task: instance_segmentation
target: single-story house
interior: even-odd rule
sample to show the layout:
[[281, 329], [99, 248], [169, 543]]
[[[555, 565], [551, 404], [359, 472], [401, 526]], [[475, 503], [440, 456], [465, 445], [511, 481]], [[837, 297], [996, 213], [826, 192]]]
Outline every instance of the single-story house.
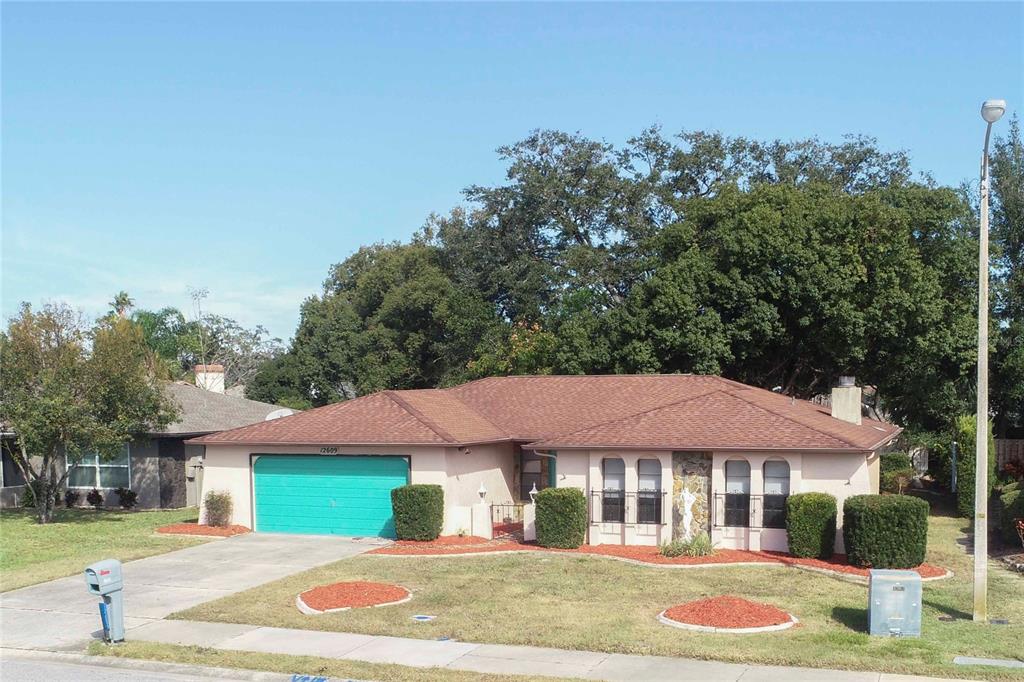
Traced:
[[394, 537], [390, 490], [408, 482], [441, 485], [445, 494], [444, 534], [467, 532], [480, 499], [497, 506], [529, 504], [532, 491], [551, 487], [576, 487], [586, 494], [589, 512], [587, 541], [591, 544], [657, 544], [707, 531], [721, 547], [786, 550], [784, 515], [786, 496], [799, 491], [825, 491], [842, 500], [851, 495], [879, 491], [879, 453], [899, 436], [899, 427], [862, 417], [860, 391], [849, 379], [834, 390], [831, 409], [715, 376], [683, 375], [611, 375], [607, 376], [517, 376], [488, 378], [445, 389], [384, 391], [272, 421], [200, 437], [187, 442], [205, 446], [205, 489], [228, 491], [233, 499], [233, 522], [259, 531]]
[[[94, 455], [85, 455], [67, 478], [67, 488], [81, 492], [80, 504], [85, 504], [85, 495], [95, 487], [103, 494], [105, 506], [117, 506], [118, 498], [114, 490], [122, 486], [138, 493], [137, 507], [143, 509], [174, 508], [198, 505], [202, 479], [203, 445], [186, 445], [186, 439], [294, 413], [289, 409], [224, 393], [223, 367], [219, 365], [201, 365], [196, 367], [196, 385], [184, 382], [169, 382], [164, 388], [180, 409], [179, 419], [162, 430], [140, 435], [125, 444], [119, 457], [103, 460]], [[19, 506], [25, 485], [24, 477], [9, 453], [14, 446], [14, 433], [5, 433], [0, 472], [0, 508]]]

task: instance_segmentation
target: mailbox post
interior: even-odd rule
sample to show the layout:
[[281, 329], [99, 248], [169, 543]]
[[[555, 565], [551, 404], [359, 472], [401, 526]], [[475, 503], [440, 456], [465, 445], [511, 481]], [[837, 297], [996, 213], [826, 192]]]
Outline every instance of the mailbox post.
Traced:
[[108, 559], [93, 564], [85, 569], [84, 576], [90, 593], [100, 596], [102, 600], [99, 604], [104, 639], [111, 643], [123, 641], [125, 632], [124, 623], [123, 588], [122, 567], [121, 562], [113, 559]]

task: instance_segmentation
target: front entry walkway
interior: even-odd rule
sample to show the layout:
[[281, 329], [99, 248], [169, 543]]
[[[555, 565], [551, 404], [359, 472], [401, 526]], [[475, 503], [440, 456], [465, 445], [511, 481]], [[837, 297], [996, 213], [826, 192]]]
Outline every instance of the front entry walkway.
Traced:
[[[383, 542], [378, 540], [355, 540], [337, 537], [264, 534], [245, 534], [135, 561], [124, 563], [126, 629], [130, 638], [132, 629], [190, 607], [373, 549]], [[83, 577], [76, 575], [0, 594], [0, 644], [7, 648], [58, 650], [80, 649], [82, 643], [93, 637], [99, 626], [97, 598], [87, 592]]]
[[509, 675], [546, 676], [620, 682], [670, 682], [689, 681], [712, 682], [817, 682], [826, 678], [830, 682], [923, 682], [937, 680], [932, 678], [881, 673], [750, 665], [667, 657], [615, 654], [530, 647], [431, 640], [190, 621], [167, 621], [152, 622], [133, 631], [131, 639], [170, 644], [201, 646], [224, 650], [328, 658]]

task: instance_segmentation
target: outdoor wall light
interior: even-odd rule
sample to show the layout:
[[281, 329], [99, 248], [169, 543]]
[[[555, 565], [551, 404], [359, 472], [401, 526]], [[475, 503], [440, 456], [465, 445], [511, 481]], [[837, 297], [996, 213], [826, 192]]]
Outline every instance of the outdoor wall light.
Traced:
[[536, 482], [534, 482], [531, 489], [528, 494], [530, 495], [531, 503], [535, 503], [536, 497], [539, 492], [536, 486]]
[[483, 501], [487, 493], [487, 491], [485, 487], [483, 482], [482, 481], [480, 487], [478, 490], [478, 495], [480, 496], [481, 500], [482, 501]]

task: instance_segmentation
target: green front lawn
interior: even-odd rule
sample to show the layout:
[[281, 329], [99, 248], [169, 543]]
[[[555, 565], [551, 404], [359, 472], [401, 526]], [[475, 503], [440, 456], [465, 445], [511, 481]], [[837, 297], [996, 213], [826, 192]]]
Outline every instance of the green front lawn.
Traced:
[[[923, 638], [899, 640], [869, 637], [866, 633], [867, 588], [825, 576], [783, 567], [756, 567], [669, 569], [638, 566], [596, 557], [536, 553], [447, 558], [364, 556], [342, 561], [176, 614], [177, 618], [426, 638], [448, 637], [465, 641], [528, 645], [613, 652], [691, 657], [739, 662], [868, 670], [995, 679], [1020, 679], [1020, 672], [1006, 669], [953, 667], [953, 656], [1021, 657], [1024, 628], [1024, 580], [993, 562], [990, 575], [991, 616], [1010, 619], [1011, 626], [979, 626], [970, 621], [971, 598], [970, 557], [956, 541], [968, 524], [963, 519], [935, 516], [931, 523], [929, 561], [955, 570], [956, 577], [925, 585]], [[704, 596], [730, 594], [775, 604], [795, 614], [802, 624], [784, 632], [744, 636], [693, 634], [659, 624], [655, 616], [664, 608]], [[317, 585], [346, 580], [369, 580], [396, 583], [412, 589], [415, 598], [403, 605], [314, 616], [303, 615], [294, 606], [296, 594]], [[437, 615], [432, 623], [417, 623], [409, 619], [412, 614]], [[939, 616], [953, 616], [953, 622], [940, 621]]]
[[0, 510], [0, 592], [78, 573], [91, 563], [106, 558], [125, 560], [137, 559], [190, 546], [205, 541], [197, 538], [154, 534], [155, 529], [161, 526], [197, 518], [197, 509], [128, 512], [111, 510], [57, 510], [51, 524], [38, 525], [32, 509]]

